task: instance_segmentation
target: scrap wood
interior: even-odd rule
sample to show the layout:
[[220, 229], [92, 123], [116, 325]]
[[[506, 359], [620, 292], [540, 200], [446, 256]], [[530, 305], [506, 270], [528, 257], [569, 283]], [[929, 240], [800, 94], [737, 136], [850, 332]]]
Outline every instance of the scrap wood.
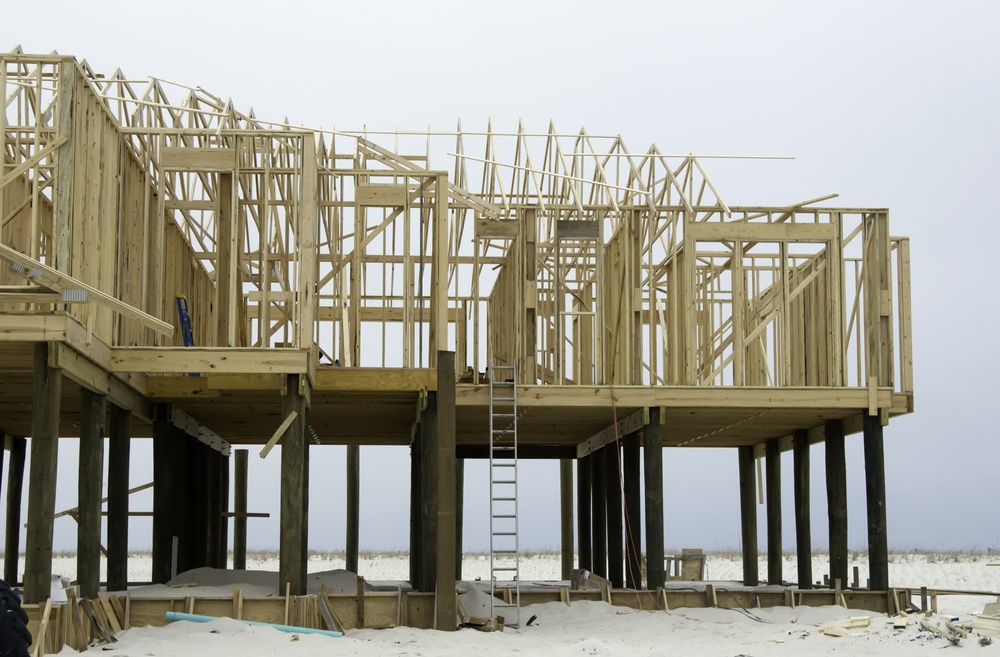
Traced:
[[848, 630], [869, 627], [871, 619], [867, 616], [858, 616], [836, 621], [819, 626], [818, 630], [822, 633], [828, 636], [842, 637], [851, 636], [857, 636], [861, 633], [853, 633]]
[[325, 608], [330, 615], [330, 619], [334, 626], [333, 629], [342, 633], [345, 633], [344, 625], [336, 612], [330, 599], [329, 600], [327, 585], [324, 583], [321, 588], [318, 598], [321, 608], [321, 612]]
[[958, 645], [959, 637], [951, 633], [948, 629], [932, 624], [925, 618], [920, 620], [920, 624], [923, 629], [932, 633], [937, 634], [951, 642], [954, 645]]
[[99, 619], [98, 614], [90, 600], [86, 599], [80, 599], [80, 605], [90, 620], [96, 632], [102, 643], [112, 643], [117, 642], [117, 639]]

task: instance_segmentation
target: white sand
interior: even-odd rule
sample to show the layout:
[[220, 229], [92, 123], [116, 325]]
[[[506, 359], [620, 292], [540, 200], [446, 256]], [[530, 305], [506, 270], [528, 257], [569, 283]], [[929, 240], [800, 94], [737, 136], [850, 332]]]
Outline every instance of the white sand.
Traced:
[[[205, 624], [178, 622], [163, 628], [136, 628], [120, 634], [118, 644], [90, 649], [114, 657], [226, 657], [280, 655], [396, 655], [468, 657], [471, 651], [489, 651], [494, 654], [614, 656], [681, 654], [695, 657], [780, 655], [810, 657], [865, 654], [879, 656], [919, 654], [950, 647], [950, 643], [911, 624], [904, 630], [894, 630], [888, 618], [840, 607], [752, 609], [753, 618], [738, 611], [715, 609], [682, 609], [669, 612], [639, 612], [595, 602], [576, 602], [569, 608], [559, 602], [534, 605], [522, 609], [522, 622], [535, 615], [533, 625], [498, 633], [483, 633], [468, 629], [447, 633], [407, 628], [350, 631], [346, 637], [337, 639], [314, 635], [293, 636], [268, 628], [246, 626], [227, 618]], [[986, 565], [1000, 558], [966, 555], [893, 554], [890, 558], [890, 580], [894, 586], [989, 590], [1000, 591], [1000, 568]], [[363, 558], [359, 569], [368, 580], [404, 580], [408, 569], [406, 556], [384, 555]], [[968, 619], [993, 597], [947, 596], [938, 601], [942, 614]], [[313, 581], [338, 582], [349, 589], [351, 574], [331, 572], [343, 567], [342, 559], [313, 557], [309, 563]], [[851, 630], [856, 636], [837, 638], [823, 635], [816, 627], [833, 620], [863, 615], [874, 616], [868, 628]], [[554, 579], [559, 566], [559, 555], [538, 555], [524, 559], [523, 579]], [[710, 555], [707, 574], [714, 580], [738, 579], [741, 564], [737, 556]], [[230, 592], [226, 574], [202, 568], [181, 578]], [[262, 574], [245, 577], [252, 585], [243, 587], [247, 595], [275, 593]], [[1000, 655], [1000, 638], [983, 649], [974, 636], [960, 642], [975, 654]], [[466, 606], [482, 605], [483, 597], [474, 584], [460, 588]], [[485, 559], [473, 554], [464, 561], [466, 576], [479, 576]], [[828, 566], [824, 556], [814, 558], [814, 573], [821, 575]], [[269, 559], [257, 564], [263, 570], [276, 570], [277, 560]], [[785, 560], [785, 574], [792, 576], [795, 570], [794, 556]], [[865, 574], [866, 564], [859, 558], [857, 563]], [[195, 592], [186, 586], [183, 596]], [[68, 648], [61, 655], [76, 654]]]

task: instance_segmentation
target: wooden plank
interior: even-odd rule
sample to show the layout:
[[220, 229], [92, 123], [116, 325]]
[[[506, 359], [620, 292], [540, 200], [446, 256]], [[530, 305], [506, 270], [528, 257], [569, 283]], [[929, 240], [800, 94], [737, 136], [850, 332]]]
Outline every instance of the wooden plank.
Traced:
[[298, 412], [294, 410], [287, 415], [272, 436], [267, 442], [259, 454], [260, 458], [265, 458], [271, 450], [284, 435], [292, 424], [298, 417]]
[[162, 168], [169, 170], [203, 171], [232, 172], [236, 165], [236, 150], [231, 148], [197, 147], [184, 146], [180, 147], [170, 147], [160, 148], [159, 162]]
[[832, 224], [806, 223], [795, 224], [787, 223], [757, 223], [743, 222], [731, 223], [709, 222], [689, 222], [685, 228], [685, 235], [697, 240], [706, 241], [730, 241], [737, 240], [749, 242], [830, 242], [835, 236], [835, 228]]
[[[355, 189], [355, 201], [359, 206], [398, 207], [406, 206], [409, 193], [407, 186], [402, 184], [358, 184]], [[432, 193], [429, 190], [426, 195], [431, 197]]]
[[437, 389], [437, 374], [434, 369], [398, 368], [388, 368], [332, 367], [317, 369], [315, 391], [347, 392], [354, 391], [360, 392], [393, 391], [432, 391]]
[[308, 350], [244, 348], [219, 349], [207, 347], [116, 347], [111, 349], [111, 372], [181, 373], [201, 372], [220, 373], [241, 373], [250, 374], [269, 373], [306, 374], [308, 367], [307, 360], [309, 356]]
[[516, 239], [520, 232], [520, 226], [519, 222], [513, 221], [499, 221], [491, 219], [482, 218], [475, 221], [475, 237], [477, 240], [482, 239]]
[[556, 226], [556, 237], [560, 240], [597, 240], [599, 237], [599, 232], [600, 224], [595, 221], [566, 220], [558, 220]]
[[172, 336], [174, 331], [173, 326], [162, 321], [68, 275], [56, 270], [5, 245], [0, 243], [0, 258], [20, 266], [22, 275], [56, 291], [69, 290], [83, 290], [97, 301], [109, 307], [116, 312], [137, 322], [163, 335]]

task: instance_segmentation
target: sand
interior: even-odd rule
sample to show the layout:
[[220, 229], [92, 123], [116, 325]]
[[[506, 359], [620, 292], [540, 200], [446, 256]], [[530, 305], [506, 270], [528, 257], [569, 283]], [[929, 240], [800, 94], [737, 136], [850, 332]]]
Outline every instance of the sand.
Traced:
[[[893, 629], [892, 618], [840, 607], [751, 609], [747, 612], [717, 609], [680, 609], [667, 612], [640, 612], [596, 602], [576, 602], [570, 608], [560, 603], [535, 604], [522, 609], [522, 621], [535, 616], [533, 624], [495, 634], [466, 629], [451, 633], [405, 628], [349, 631], [344, 638], [288, 634], [264, 627], [250, 627], [226, 618], [207, 623], [177, 622], [162, 628], [135, 628], [120, 634], [118, 643], [89, 650], [111, 656], [134, 657], [222, 657], [288, 655], [394, 655], [468, 657], [473, 653], [544, 655], [548, 657], [606, 655], [624, 657], [633, 655], [754, 656], [780, 655], [810, 657], [865, 654], [880, 656], [920, 654], [951, 647], [950, 643], [911, 622], [905, 629]], [[1000, 591], [1000, 568], [987, 565], [1000, 559], [978, 555], [893, 554], [890, 559], [890, 576], [893, 586], [988, 590]], [[374, 555], [362, 559], [360, 569], [368, 580], [396, 580], [404, 578], [408, 568], [405, 555]], [[941, 596], [938, 607], [944, 616], [967, 620], [995, 598], [979, 596]], [[310, 558], [311, 581], [349, 585], [354, 575], [344, 572], [337, 557]], [[177, 578], [213, 590], [230, 592], [234, 574], [200, 568]], [[524, 559], [524, 579], [553, 579], [559, 556], [542, 554]], [[713, 555], [708, 558], [708, 575], [715, 581], [733, 580], [739, 575], [739, 559], [734, 555]], [[821, 624], [859, 616], [871, 616], [870, 626], [849, 630], [852, 636], [831, 638], [817, 629]], [[245, 576], [247, 594], [278, 594], [267, 582], [268, 573]], [[959, 643], [975, 654], [1000, 655], [1000, 638], [983, 648], [975, 635]], [[481, 583], [469, 583], [460, 588], [464, 602], [471, 606], [482, 603]], [[467, 575], [478, 573], [480, 557], [471, 554], [463, 563]], [[260, 570], [276, 569], [276, 560], [268, 558], [259, 563]], [[815, 573], [822, 573], [827, 566], [824, 557], [816, 556]], [[785, 562], [786, 574], [795, 573], [793, 556]], [[192, 595], [192, 587], [184, 587], [184, 595]], [[866, 567], [860, 554], [856, 564]], [[68, 648], [59, 654], [77, 654]]]

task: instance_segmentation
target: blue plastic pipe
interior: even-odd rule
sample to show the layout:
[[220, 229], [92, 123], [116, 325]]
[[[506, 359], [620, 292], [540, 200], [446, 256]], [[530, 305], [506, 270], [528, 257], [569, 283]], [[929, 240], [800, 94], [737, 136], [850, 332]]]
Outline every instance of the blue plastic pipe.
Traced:
[[[237, 622], [253, 626], [263, 626], [270, 627], [282, 632], [302, 634], [319, 634], [332, 637], [343, 637], [342, 633], [337, 631], [325, 630], [311, 628], [299, 627], [263, 622], [250, 621], [246, 620], [240, 620]], [[218, 619], [219, 617], [191, 614], [181, 612], [167, 611], [165, 615], [167, 621], [211, 622]]]

